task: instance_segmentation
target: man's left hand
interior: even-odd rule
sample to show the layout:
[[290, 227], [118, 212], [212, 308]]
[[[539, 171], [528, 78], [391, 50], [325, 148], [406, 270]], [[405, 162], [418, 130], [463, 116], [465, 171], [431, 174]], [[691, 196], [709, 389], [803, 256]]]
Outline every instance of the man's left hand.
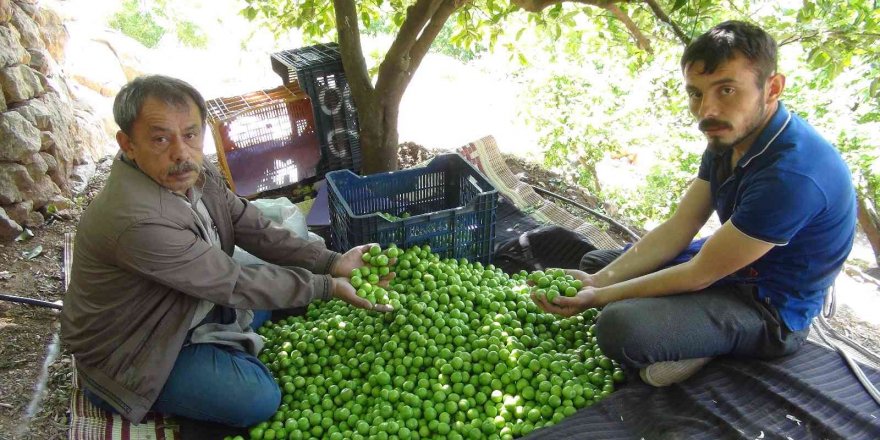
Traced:
[[567, 317], [582, 313], [588, 309], [597, 306], [597, 300], [596, 289], [593, 287], [585, 287], [578, 292], [576, 296], [572, 297], [559, 296], [549, 303], [545, 297], [539, 297], [533, 293], [531, 295], [533, 302], [544, 311]]
[[[372, 243], [354, 247], [345, 253], [337, 260], [334, 263], [330, 270], [330, 275], [334, 277], [341, 277], [350, 278], [353, 270], [364, 266], [363, 255], [369, 252], [369, 249], [376, 243]], [[393, 272], [383, 278], [379, 285], [385, 287], [387, 287], [389, 281], [395, 277]], [[388, 265], [395, 263], [393, 259]]]

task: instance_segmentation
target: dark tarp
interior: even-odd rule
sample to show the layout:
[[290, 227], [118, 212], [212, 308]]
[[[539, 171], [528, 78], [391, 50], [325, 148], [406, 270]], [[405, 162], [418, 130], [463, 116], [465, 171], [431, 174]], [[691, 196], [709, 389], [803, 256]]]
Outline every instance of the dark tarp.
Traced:
[[[809, 342], [798, 353], [781, 359], [766, 361], [720, 358], [714, 360], [688, 381], [665, 388], [653, 388], [632, 375], [628, 383], [592, 407], [585, 408], [556, 425], [532, 432], [528, 439], [785, 439], [880, 439], [880, 407], [870, 397], [837, 353]], [[862, 367], [874, 386], [880, 384], [880, 371]]]

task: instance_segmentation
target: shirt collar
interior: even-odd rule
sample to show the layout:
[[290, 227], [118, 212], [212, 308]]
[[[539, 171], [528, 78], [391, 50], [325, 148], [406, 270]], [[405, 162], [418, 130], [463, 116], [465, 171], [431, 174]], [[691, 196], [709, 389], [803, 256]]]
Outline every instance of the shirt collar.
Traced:
[[752, 160], [765, 153], [788, 125], [791, 119], [791, 115], [787, 110], [783, 103], [779, 100], [777, 110], [768, 123], [747, 152], [739, 161], [736, 167], [744, 168], [750, 164]]

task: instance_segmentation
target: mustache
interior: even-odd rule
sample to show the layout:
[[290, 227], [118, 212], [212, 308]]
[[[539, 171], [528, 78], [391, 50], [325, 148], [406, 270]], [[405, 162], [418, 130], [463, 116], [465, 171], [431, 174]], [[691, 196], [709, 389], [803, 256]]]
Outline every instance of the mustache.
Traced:
[[715, 119], [705, 119], [699, 122], [698, 127], [700, 131], [706, 131], [714, 129], [725, 128], [732, 128], [730, 124], [727, 122]]
[[198, 164], [194, 162], [190, 161], [186, 161], [171, 166], [167, 169], [167, 173], [171, 175], [184, 173], [185, 172], [195, 171], [200, 173], [202, 167]]

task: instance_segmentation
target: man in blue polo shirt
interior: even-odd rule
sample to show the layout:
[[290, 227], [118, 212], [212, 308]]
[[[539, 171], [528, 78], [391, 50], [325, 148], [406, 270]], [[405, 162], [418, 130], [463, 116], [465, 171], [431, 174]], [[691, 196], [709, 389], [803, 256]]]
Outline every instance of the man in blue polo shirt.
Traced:
[[[812, 319], [820, 313], [824, 298], [851, 249], [855, 230], [856, 202], [849, 170], [837, 151], [806, 122], [788, 111], [779, 99], [785, 85], [785, 77], [776, 71], [776, 42], [761, 29], [748, 23], [731, 21], [716, 26], [689, 44], [680, 60], [690, 108], [708, 142], [699, 171], [672, 217], [626, 251], [589, 253], [583, 258], [582, 269], [602, 269], [592, 274], [572, 270], [586, 286], [573, 298], [534, 299], [544, 310], [569, 316], [593, 307], [604, 307], [597, 324], [597, 340], [604, 354], [640, 371], [641, 378], [648, 383], [660, 387], [686, 379], [715, 356], [726, 355], [767, 358], [794, 353], [805, 341]], [[723, 226], [697, 247], [691, 242], [714, 210]], [[697, 249], [694, 256], [682, 264], [668, 265], [686, 249]]]

